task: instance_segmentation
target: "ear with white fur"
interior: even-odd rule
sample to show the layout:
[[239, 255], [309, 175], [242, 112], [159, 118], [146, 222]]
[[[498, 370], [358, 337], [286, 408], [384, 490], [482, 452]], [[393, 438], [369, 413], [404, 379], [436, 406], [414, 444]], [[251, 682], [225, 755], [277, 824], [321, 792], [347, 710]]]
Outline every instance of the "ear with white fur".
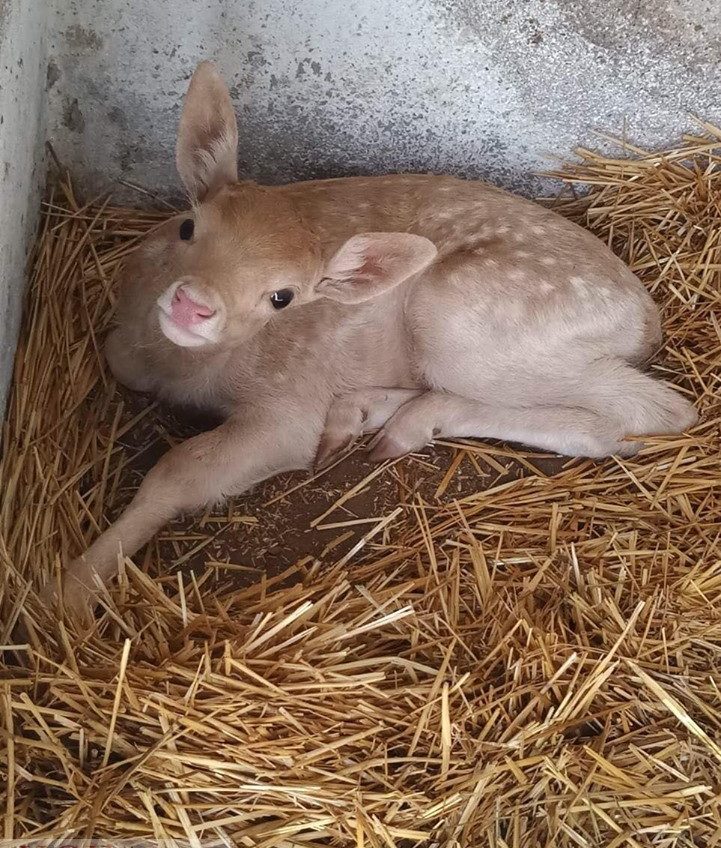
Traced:
[[228, 88], [213, 64], [209, 62], [202, 62], [197, 68], [192, 78], [182, 111], [176, 148], [176, 163], [179, 174], [191, 197], [200, 201], [208, 192], [224, 184], [237, 182], [237, 158], [238, 134], [236, 118]]
[[357, 303], [371, 299], [392, 288], [424, 269], [435, 259], [438, 251], [432, 242], [421, 236], [405, 233], [363, 233], [352, 237], [345, 242], [330, 260], [316, 289], [320, 296], [346, 303]]

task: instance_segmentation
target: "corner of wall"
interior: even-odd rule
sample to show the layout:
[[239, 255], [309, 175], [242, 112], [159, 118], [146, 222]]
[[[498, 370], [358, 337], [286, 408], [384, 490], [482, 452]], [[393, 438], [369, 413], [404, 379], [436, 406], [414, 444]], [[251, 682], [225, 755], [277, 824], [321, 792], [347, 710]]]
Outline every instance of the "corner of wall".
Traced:
[[4, 415], [18, 337], [25, 286], [28, 252], [37, 224], [40, 193], [45, 176], [44, 145], [46, 134], [45, 94], [47, 67], [46, 35], [49, 5], [35, 0], [0, 0], [0, 54], [4, 58], [0, 68], [0, 415]]

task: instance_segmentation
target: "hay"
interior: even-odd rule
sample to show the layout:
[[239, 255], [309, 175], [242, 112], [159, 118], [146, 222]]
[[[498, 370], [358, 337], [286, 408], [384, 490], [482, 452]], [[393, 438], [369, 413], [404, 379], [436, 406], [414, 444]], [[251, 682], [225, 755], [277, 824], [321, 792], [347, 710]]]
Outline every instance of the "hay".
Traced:
[[[398, 845], [499, 846], [681, 846], [721, 844], [721, 677], [721, 481], [719, 376], [721, 363], [721, 132], [705, 125], [704, 134], [667, 153], [612, 159], [590, 153], [563, 179], [592, 184], [591, 196], [558, 201], [560, 211], [579, 218], [633, 265], [663, 307], [668, 346], [655, 370], [696, 399], [704, 419], [691, 435], [654, 440], [635, 461], [569, 462], [549, 473], [539, 455], [465, 441], [430, 457], [443, 465], [430, 491], [413, 486], [410, 474], [431, 474], [433, 462], [413, 457], [348, 479], [327, 509], [310, 502], [309, 526], [333, 534], [320, 561], [306, 556], [282, 572], [238, 582], [248, 566], [222, 557], [222, 540], [250, 532], [265, 513], [230, 509], [177, 523], [164, 536], [173, 554], [159, 579], [158, 546], [129, 563], [92, 633], [76, 635], [70, 623], [48, 620], [31, 588], [99, 531], [131, 493], [136, 454], [173, 440], [153, 408], [131, 413], [99, 362], [98, 346], [113, 304], [113, 282], [119, 261], [164, 214], [78, 203], [67, 180], [45, 203], [4, 438], [0, 557], [1, 642], [10, 647], [15, 623], [24, 618], [29, 640], [24, 667], [7, 647], [0, 689], [1, 807], [6, 837], [57, 836], [177, 838], [198, 846], [206, 839], [245, 846]], [[384, 479], [396, 488], [394, 507], [377, 512], [353, 506]], [[267, 511], [308, 491], [295, 477], [263, 497]]]

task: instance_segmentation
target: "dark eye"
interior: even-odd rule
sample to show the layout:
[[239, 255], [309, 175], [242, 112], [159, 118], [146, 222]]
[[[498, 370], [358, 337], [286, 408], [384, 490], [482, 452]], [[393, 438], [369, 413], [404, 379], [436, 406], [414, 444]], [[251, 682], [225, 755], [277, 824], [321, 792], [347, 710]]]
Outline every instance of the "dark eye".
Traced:
[[270, 301], [275, 309], [281, 309], [287, 306], [294, 299], [294, 292], [290, 289], [282, 289], [271, 294]]
[[193, 219], [186, 219], [181, 223], [179, 231], [180, 239], [183, 240], [189, 240], [193, 237], [194, 231], [194, 223]]

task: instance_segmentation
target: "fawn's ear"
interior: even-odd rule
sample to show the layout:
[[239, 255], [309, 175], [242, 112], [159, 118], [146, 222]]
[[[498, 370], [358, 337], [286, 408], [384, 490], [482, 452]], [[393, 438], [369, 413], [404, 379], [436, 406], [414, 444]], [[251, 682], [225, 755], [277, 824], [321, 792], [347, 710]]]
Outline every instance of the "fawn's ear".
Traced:
[[176, 165], [182, 180], [191, 197], [195, 200], [201, 200], [209, 192], [227, 183], [237, 182], [237, 159], [238, 133], [236, 119], [228, 88], [213, 64], [209, 62], [202, 62], [197, 68], [192, 78], [185, 100], [181, 117], [176, 148]]
[[363, 233], [352, 237], [344, 243], [328, 263], [316, 290], [320, 296], [346, 303], [357, 303], [371, 299], [392, 288], [427, 267], [436, 257], [438, 251], [432, 242], [421, 236], [405, 233]]

